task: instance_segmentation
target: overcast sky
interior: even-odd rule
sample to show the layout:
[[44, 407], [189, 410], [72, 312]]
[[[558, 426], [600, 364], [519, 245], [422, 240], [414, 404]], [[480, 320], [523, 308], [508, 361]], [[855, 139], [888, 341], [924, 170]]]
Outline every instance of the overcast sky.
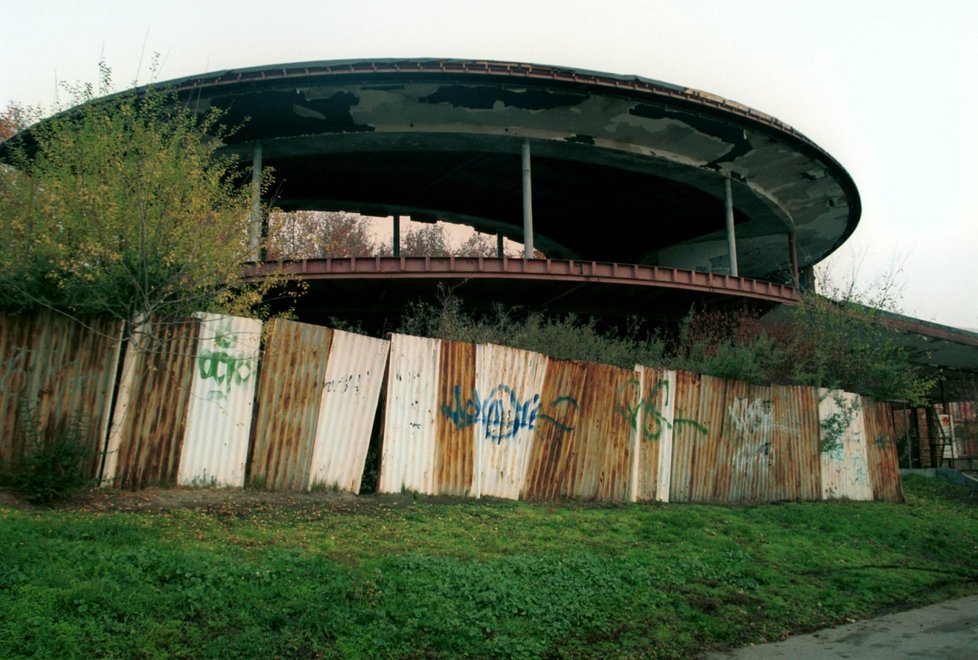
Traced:
[[271, 2], [100, 0], [0, 0], [0, 108], [13, 101], [50, 107], [58, 100], [58, 81], [96, 81], [99, 59], [109, 62], [118, 89], [146, 82], [152, 53], [160, 53], [160, 80], [231, 68], [311, 60], [399, 57], [441, 57], [491, 59], [567, 66], [621, 74], [634, 74], [709, 91], [768, 113], [795, 127], [839, 160], [856, 181], [863, 203], [863, 218], [849, 243], [829, 260], [834, 278], [843, 283], [855, 270], [857, 283], [867, 287], [876, 277], [894, 274], [902, 285], [902, 311], [913, 316], [959, 327], [978, 327], [978, 0], [823, 0], [814, 3], [783, 0], [559, 0], [496, 0], [492, 2], [461, 0], [278, 0]]

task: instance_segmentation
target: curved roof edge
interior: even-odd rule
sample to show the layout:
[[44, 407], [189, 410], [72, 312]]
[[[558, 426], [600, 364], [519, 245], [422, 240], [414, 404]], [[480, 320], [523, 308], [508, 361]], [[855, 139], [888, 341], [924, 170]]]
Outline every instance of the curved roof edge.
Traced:
[[814, 159], [823, 161], [845, 193], [850, 210], [847, 226], [831, 248], [823, 254], [819, 261], [836, 251], [854, 232], [862, 213], [861, 199], [854, 180], [842, 164], [830, 154], [798, 130], [773, 116], [732, 100], [700, 90], [633, 74], [619, 74], [551, 65], [476, 59], [418, 57], [414, 58], [378, 58], [308, 61], [226, 69], [169, 80], [137, 88], [129, 92], [154, 87], [166, 87], [182, 94], [192, 93], [193, 89], [298, 78], [334, 77], [393, 74], [408, 75], [412, 73], [463, 76], [520, 78], [628, 94], [649, 95], [667, 99], [713, 115], [733, 115], [754, 128], [774, 133]]

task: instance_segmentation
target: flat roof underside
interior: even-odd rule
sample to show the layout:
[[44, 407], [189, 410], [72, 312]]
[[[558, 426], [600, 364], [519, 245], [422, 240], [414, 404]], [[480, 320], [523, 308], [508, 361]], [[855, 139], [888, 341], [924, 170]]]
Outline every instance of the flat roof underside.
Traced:
[[732, 180], [740, 275], [783, 280], [790, 269], [788, 233], [795, 232], [800, 266], [812, 265], [837, 248], [856, 226], [860, 211], [858, 194], [848, 174], [830, 156], [778, 120], [708, 95], [651, 81], [545, 67], [448, 60], [384, 61], [298, 64], [225, 72], [176, 81], [173, 86], [201, 111], [213, 106], [225, 110], [229, 124], [242, 126], [228, 141], [226, 149], [249, 163], [256, 144], [261, 144], [263, 165], [274, 168], [276, 204], [285, 209], [353, 210], [372, 215], [404, 214], [420, 219], [446, 219], [523, 241], [521, 147], [528, 140], [532, 154], [534, 243], [551, 257], [647, 264], [722, 272], [727, 265], [723, 188], [726, 177]]

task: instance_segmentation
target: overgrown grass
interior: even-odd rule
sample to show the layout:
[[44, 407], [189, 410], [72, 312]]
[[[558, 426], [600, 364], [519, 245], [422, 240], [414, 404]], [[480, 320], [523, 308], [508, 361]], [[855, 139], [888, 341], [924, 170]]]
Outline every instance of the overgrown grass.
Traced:
[[708, 650], [764, 641], [848, 620], [978, 591], [978, 499], [965, 490], [934, 480], [907, 478], [905, 505], [841, 502], [729, 507], [674, 505], [539, 505], [492, 501], [435, 500], [411, 496], [308, 500], [301, 506], [234, 504], [151, 513], [0, 508], [0, 657], [181, 656], [216, 657], [457, 657], [611, 656], [686, 657]]

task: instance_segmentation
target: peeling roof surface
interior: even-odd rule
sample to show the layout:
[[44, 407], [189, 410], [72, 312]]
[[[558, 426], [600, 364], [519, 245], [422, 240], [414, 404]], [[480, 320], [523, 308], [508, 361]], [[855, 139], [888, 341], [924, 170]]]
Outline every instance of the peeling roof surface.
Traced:
[[854, 230], [861, 212], [855, 182], [831, 156], [789, 126], [765, 114], [706, 93], [648, 79], [529, 64], [435, 59], [427, 60], [369, 60], [299, 63], [210, 73], [167, 83], [202, 111], [215, 106], [225, 111], [230, 125], [242, 124], [225, 148], [249, 162], [255, 145], [261, 143], [263, 163], [274, 168], [280, 208], [348, 210], [374, 215], [406, 214], [418, 219], [446, 219], [522, 241], [520, 149], [526, 139], [532, 148], [534, 243], [551, 257], [647, 264], [721, 272], [727, 267], [723, 189], [726, 177], [732, 180], [740, 275], [781, 281], [790, 269], [787, 235], [795, 232], [800, 266], [813, 265], [837, 248]]

